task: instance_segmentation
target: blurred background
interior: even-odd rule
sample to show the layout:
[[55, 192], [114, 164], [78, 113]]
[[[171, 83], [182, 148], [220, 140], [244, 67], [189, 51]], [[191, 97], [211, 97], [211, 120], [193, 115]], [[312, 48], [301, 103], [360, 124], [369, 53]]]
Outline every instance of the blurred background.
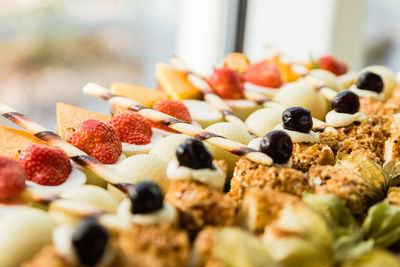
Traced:
[[[311, 56], [317, 57], [326, 54], [332, 54], [345, 61], [355, 70], [369, 64], [384, 64], [396, 71], [400, 71], [400, 17], [397, 13], [400, 8], [400, 1], [396, 0], [300, 0], [145, 0], [2, 0], [0, 4], [0, 99], [53, 130], [56, 123], [55, 102], [60, 101], [107, 114], [110, 110], [107, 103], [83, 95], [82, 88], [87, 82], [95, 82], [107, 87], [114, 81], [126, 82], [153, 88], [156, 84], [154, 73], [155, 62], [168, 61], [171, 55], [178, 54], [193, 68], [205, 74], [228, 52], [243, 51], [252, 61], [266, 56], [271, 46], [296, 59], [307, 59]], [[1, 124], [11, 125], [2, 119]]]

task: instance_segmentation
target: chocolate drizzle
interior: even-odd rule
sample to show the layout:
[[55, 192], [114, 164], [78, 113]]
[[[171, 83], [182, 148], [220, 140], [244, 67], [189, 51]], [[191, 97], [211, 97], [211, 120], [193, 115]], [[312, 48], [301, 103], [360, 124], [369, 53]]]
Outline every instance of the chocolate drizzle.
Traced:
[[42, 131], [35, 134], [34, 135], [34, 136], [46, 142], [53, 140], [60, 140], [61, 138], [56, 134], [50, 131]]
[[176, 123], [185, 123], [184, 121], [174, 118], [170, 118], [172, 119], [167, 119], [163, 121], [161, 121], [161, 125], [162, 124], [165, 126], [169, 126]]
[[209, 132], [200, 132], [193, 137], [195, 137], [203, 141], [213, 137], [216, 137], [225, 138], [225, 137]]
[[102, 164], [99, 161], [87, 155], [76, 155], [78, 156], [73, 156], [69, 158], [74, 161], [76, 163], [84, 167], [89, 166], [95, 164]]
[[115, 95], [109, 92], [102, 94], [103, 95], [99, 96], [105, 100], [108, 100], [113, 97], [115, 97]]
[[220, 110], [220, 111], [224, 116], [233, 115], [235, 114], [230, 110]]
[[29, 119], [22, 114], [21, 113], [12, 111], [13, 112], [7, 112], [2, 114], [2, 116], [6, 118], [7, 119], [8, 119], [17, 124], [18, 120], [23, 120], [28, 121]]
[[136, 105], [132, 105], [128, 108], [131, 110], [137, 112], [143, 109], [150, 109], [149, 107], [142, 105], [138, 104]]
[[251, 152], [259, 152], [254, 149], [253, 149], [245, 146], [236, 148], [230, 152], [233, 152], [231, 153], [241, 156], [247, 154]]

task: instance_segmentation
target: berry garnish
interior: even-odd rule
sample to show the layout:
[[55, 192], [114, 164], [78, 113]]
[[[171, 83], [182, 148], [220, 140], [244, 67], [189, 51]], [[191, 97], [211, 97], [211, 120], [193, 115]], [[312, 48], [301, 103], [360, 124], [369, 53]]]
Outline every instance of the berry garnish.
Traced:
[[279, 164], [286, 163], [290, 158], [292, 154], [293, 148], [293, 144], [291, 139], [289, 135], [283, 131], [279, 130], [273, 130], [263, 137], [260, 144], [260, 151], [266, 154], [272, 158], [274, 162]]
[[359, 97], [354, 93], [348, 90], [346, 90], [338, 93], [333, 99], [331, 103], [331, 108], [335, 110], [336, 112], [343, 113], [353, 114], [359, 111], [360, 106]]
[[126, 111], [124, 112], [112, 117], [107, 123], [113, 127], [121, 142], [130, 143], [128, 144], [144, 145], [150, 143], [152, 134], [152, 130], [150, 125], [148, 121], [143, 117], [139, 114], [132, 111]]
[[364, 90], [368, 90], [380, 93], [383, 91], [384, 84], [382, 78], [378, 75], [374, 73], [367, 71], [362, 73], [359, 77], [357, 81], [357, 88]]
[[244, 88], [243, 81], [239, 75], [234, 71], [227, 67], [224, 66], [220, 68], [214, 69], [214, 71], [206, 80], [214, 92], [216, 94], [222, 98], [227, 99], [239, 99], [243, 98]]
[[81, 264], [87, 266], [93, 266], [97, 264], [102, 258], [106, 249], [109, 238], [109, 234], [107, 230], [93, 219], [85, 219], [77, 228], [73, 234], [72, 239], [72, 244], [79, 259]]
[[180, 165], [183, 166], [188, 167], [192, 169], [201, 169], [208, 168], [213, 169], [214, 167], [212, 163], [213, 158], [209, 151], [199, 139], [190, 138], [184, 143], [178, 146], [176, 150], [176, 155]]
[[302, 107], [290, 107], [283, 112], [282, 117], [283, 125], [285, 129], [295, 131], [306, 133], [309, 133], [313, 125], [313, 123], [310, 111]]
[[[174, 100], [164, 99], [165, 100], [160, 100], [156, 102], [153, 106], [153, 109], [164, 113], [174, 117], [183, 121], [187, 123], [192, 123], [192, 119], [190, 113], [188, 109], [183, 102], [178, 100]], [[152, 127], [175, 133], [179, 133], [178, 132], [166, 126], [165, 126], [158, 122], [149, 121]]]
[[243, 76], [245, 80], [249, 82], [257, 85], [269, 87], [274, 88], [279, 88], [282, 84], [281, 76], [278, 68], [275, 63], [264, 61], [260, 61], [262, 62], [255, 63], [248, 65], [245, 73]]
[[338, 76], [347, 73], [347, 69], [348, 69], [347, 65], [344, 63], [339, 61], [333, 57], [328, 55], [329, 56], [324, 56], [322, 57], [317, 60], [317, 64], [319, 67], [320, 68], [331, 72]]
[[24, 190], [25, 186], [26, 173], [24, 169], [15, 159], [3, 156], [0, 156], [0, 201], [6, 201], [11, 199], [17, 195]]
[[68, 156], [62, 149], [49, 147], [42, 145], [32, 144], [22, 151], [18, 157], [18, 161], [22, 166], [24, 168], [27, 175], [27, 179], [40, 185], [55, 186], [64, 183], [67, 179], [72, 170], [72, 167]]
[[66, 141], [73, 145], [105, 164], [111, 164], [115, 163], [118, 159], [122, 152], [122, 147], [121, 142], [118, 137], [115, 131], [111, 126], [99, 121], [90, 119], [86, 121], [79, 125], [75, 132], [71, 133], [68, 137]]
[[160, 187], [156, 183], [145, 181], [136, 184], [129, 192], [129, 196], [131, 203], [131, 210], [132, 214], [144, 214], [153, 212], [158, 210], [163, 207], [163, 193]]

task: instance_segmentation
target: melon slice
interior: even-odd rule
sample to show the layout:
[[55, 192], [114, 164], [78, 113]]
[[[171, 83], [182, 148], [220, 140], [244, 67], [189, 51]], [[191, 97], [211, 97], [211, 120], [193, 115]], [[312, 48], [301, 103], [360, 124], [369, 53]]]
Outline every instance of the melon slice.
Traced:
[[181, 70], [174, 68], [168, 64], [160, 62], [156, 64], [156, 77], [160, 87], [163, 90], [174, 100], [195, 99], [200, 99], [202, 95], [201, 91], [190, 82], [185, 72]]
[[163, 91], [159, 90], [150, 89], [126, 83], [113, 82], [110, 89], [112, 94], [126, 97], [146, 106], [151, 106], [159, 100], [167, 98], [167, 94]]
[[24, 150], [28, 146], [32, 144], [37, 144], [46, 145], [46, 143], [37, 138], [33, 136], [29, 133], [24, 131], [14, 129], [3, 126], [0, 126], [0, 136], [2, 137], [0, 141], [0, 155], [16, 158], [18, 157], [20, 151]]
[[82, 123], [87, 120], [92, 119], [98, 120], [104, 122], [110, 119], [110, 116], [105, 115], [91, 111], [87, 110], [71, 105], [58, 102], [56, 106], [57, 120], [57, 131], [61, 137], [65, 138], [71, 133]]

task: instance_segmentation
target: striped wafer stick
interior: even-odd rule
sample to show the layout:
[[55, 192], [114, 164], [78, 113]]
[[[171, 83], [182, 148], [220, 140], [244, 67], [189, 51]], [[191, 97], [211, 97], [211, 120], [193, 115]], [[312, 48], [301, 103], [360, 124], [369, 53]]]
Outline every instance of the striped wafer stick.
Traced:
[[[285, 105], [278, 102], [276, 102], [266, 97], [259, 93], [251, 91], [245, 91], [245, 95], [246, 99], [248, 99], [262, 105], [266, 107], [274, 107], [283, 108], [285, 109], [289, 107]], [[327, 127], [328, 125], [324, 122], [318, 119], [314, 118], [312, 118], [313, 122], [313, 130], [317, 131], [321, 131]]]
[[130, 99], [112, 94], [106, 89], [98, 85], [89, 82], [83, 89], [84, 93], [101, 98], [113, 104], [115, 104], [127, 109], [140, 113], [144, 117], [152, 121], [158, 122], [179, 132], [205, 141], [218, 147], [240, 156], [244, 156], [250, 160], [263, 165], [272, 165], [273, 161], [269, 156], [263, 153], [239, 143], [207, 131], [178, 119], [171, 116], [142, 105]]
[[257, 137], [241, 119], [237, 117], [229, 106], [224, 100], [214, 93], [210, 87], [202, 76], [189, 70], [181, 59], [175, 56], [170, 58], [172, 65], [186, 72], [186, 74], [190, 82], [199, 89], [201, 90], [204, 96], [204, 100], [210, 104], [214, 107], [223, 115], [225, 120], [229, 122], [233, 123], [247, 130], [252, 137]]
[[84, 152], [63, 140], [60, 136], [35, 122], [8, 106], [0, 102], [0, 112], [2, 116], [8, 119], [26, 130], [36, 137], [46, 142], [52, 146], [63, 149], [70, 158], [73, 161], [79, 165], [90, 170], [109, 183], [115, 186], [127, 194], [133, 185], [127, 182], [127, 180], [122, 177], [111, 169], [100, 162], [96, 159], [91, 157]]

